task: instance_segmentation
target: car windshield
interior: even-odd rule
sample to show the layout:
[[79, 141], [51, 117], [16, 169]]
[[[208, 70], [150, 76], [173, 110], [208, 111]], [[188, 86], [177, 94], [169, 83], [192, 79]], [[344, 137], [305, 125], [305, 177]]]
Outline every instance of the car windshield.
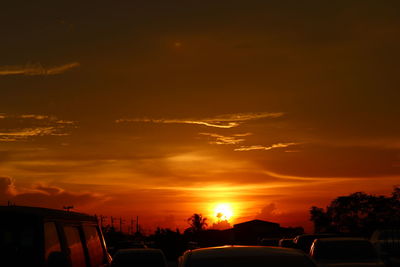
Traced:
[[397, 230], [388, 230], [382, 231], [382, 232], [379, 237], [379, 240], [400, 240], [400, 229], [395, 229]]
[[0, 222], [0, 258], [7, 263], [6, 266], [34, 266], [32, 262], [36, 262], [39, 254], [37, 251], [41, 247], [36, 244], [37, 237], [37, 233], [35, 230], [35, 223], [24, 218], [15, 218], [5, 217]]
[[217, 258], [197, 259], [189, 260], [187, 267], [245, 267], [261, 266], [276, 267], [289, 267], [293, 266], [300, 267], [315, 267], [314, 263], [310, 260], [304, 255], [296, 256], [292, 256], [285, 255], [281, 256], [275, 256], [271, 257], [267, 256], [256, 256], [230, 257]]
[[362, 260], [369, 260], [376, 259], [377, 257], [375, 250], [371, 243], [367, 241], [353, 241], [349, 242], [323, 242], [319, 243], [314, 252], [315, 258], [318, 260], [324, 260], [322, 259], [331, 260], [349, 260], [353, 261]]

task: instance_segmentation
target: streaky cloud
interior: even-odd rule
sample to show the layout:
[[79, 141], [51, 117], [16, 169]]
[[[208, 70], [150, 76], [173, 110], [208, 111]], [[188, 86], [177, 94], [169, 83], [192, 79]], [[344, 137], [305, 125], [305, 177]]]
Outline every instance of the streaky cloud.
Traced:
[[27, 128], [25, 129], [17, 130], [6, 132], [0, 132], [0, 141], [7, 142], [16, 141], [30, 137], [38, 136], [53, 135], [61, 135], [56, 131], [59, 130], [55, 127], [51, 126], [47, 127]]
[[201, 125], [209, 127], [220, 128], [227, 129], [237, 127], [241, 124], [247, 121], [260, 119], [267, 118], [276, 118], [280, 117], [285, 114], [281, 112], [270, 113], [272, 112], [261, 112], [259, 113], [246, 113], [230, 114], [220, 115], [215, 117], [202, 119], [160, 119], [138, 118], [129, 118], [119, 119], [115, 121], [116, 123], [133, 122], [159, 123], [172, 124], [190, 124]]
[[332, 177], [305, 177], [290, 175], [281, 174], [266, 170], [265, 170], [261, 172], [263, 173], [274, 178], [289, 180], [309, 181], [315, 181], [330, 182], [334, 182], [338, 180], [344, 181], [347, 180], [351, 180], [350, 178]]
[[274, 144], [270, 146], [257, 145], [247, 146], [243, 146], [239, 148], [234, 149], [234, 151], [245, 151], [262, 150], [271, 150], [277, 148], [284, 148], [295, 145], [298, 145], [299, 143], [292, 142], [290, 143], [280, 143]]
[[209, 142], [210, 144], [223, 145], [235, 145], [245, 141], [245, 139], [243, 138], [237, 138], [240, 137], [244, 137], [252, 134], [248, 133], [244, 134], [236, 134], [232, 136], [226, 136], [213, 133], [198, 133], [201, 135], [208, 136], [214, 138], [215, 140]]
[[0, 76], [15, 75], [39, 76], [42, 75], [54, 75], [61, 74], [69, 70], [80, 66], [80, 62], [70, 62], [72, 63], [62, 64], [64, 65], [55, 66], [47, 68], [43, 67], [40, 63], [35, 64], [31, 64], [12, 66], [6, 66], [0, 67]]
[[9, 121], [16, 125], [12, 127], [5, 128], [0, 130], [0, 142], [8, 142], [25, 141], [32, 137], [41, 136], [65, 136], [70, 134], [65, 131], [75, 126], [76, 121], [61, 120], [54, 116], [33, 114], [12, 115], [4, 114], [0, 115], [0, 119]]
[[29, 119], [42, 120], [49, 119], [50, 117], [46, 115], [30, 114], [22, 114], [24, 115], [16, 116], [23, 119]]

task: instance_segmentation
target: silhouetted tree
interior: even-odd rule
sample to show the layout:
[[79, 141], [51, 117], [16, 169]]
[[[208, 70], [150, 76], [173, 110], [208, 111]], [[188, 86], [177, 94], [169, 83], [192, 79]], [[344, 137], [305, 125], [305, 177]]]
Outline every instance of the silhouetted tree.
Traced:
[[399, 225], [400, 221], [400, 187], [395, 187], [391, 197], [370, 195], [362, 192], [353, 193], [347, 196], [342, 196], [333, 200], [325, 210], [314, 206], [310, 210], [310, 219], [314, 224], [314, 228], [315, 232], [333, 231], [367, 235], [371, 234], [376, 228], [394, 227]]
[[207, 218], [202, 216], [202, 214], [198, 214], [196, 213], [187, 219], [187, 220], [190, 225], [190, 227], [185, 231], [190, 231], [195, 233], [200, 231], [205, 230], [206, 226], [208, 225], [206, 221], [207, 221]]
[[319, 208], [315, 206], [314, 206], [310, 209], [310, 213], [311, 217], [310, 219], [314, 224], [314, 232], [318, 233], [327, 232], [330, 230], [331, 221], [329, 216], [325, 213], [323, 208]]

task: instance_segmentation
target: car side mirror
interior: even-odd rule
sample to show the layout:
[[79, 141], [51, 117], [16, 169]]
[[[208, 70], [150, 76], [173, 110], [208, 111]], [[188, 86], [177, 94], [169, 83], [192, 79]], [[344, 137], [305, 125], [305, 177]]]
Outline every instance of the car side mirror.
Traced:
[[47, 261], [47, 267], [70, 267], [70, 263], [68, 258], [66, 254], [62, 252], [57, 251], [50, 253], [50, 254]]

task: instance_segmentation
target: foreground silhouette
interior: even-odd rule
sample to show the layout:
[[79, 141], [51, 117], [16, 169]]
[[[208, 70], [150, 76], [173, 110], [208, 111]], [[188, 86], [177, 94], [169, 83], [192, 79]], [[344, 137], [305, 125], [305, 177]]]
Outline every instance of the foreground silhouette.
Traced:
[[370, 236], [376, 229], [383, 228], [399, 228], [400, 224], [400, 187], [396, 186], [390, 197], [372, 195], [361, 192], [353, 193], [347, 196], [341, 196], [334, 199], [326, 209], [320, 208], [313, 206], [310, 211], [311, 220], [314, 224], [314, 228], [315, 232], [342, 232], [365, 236]]

